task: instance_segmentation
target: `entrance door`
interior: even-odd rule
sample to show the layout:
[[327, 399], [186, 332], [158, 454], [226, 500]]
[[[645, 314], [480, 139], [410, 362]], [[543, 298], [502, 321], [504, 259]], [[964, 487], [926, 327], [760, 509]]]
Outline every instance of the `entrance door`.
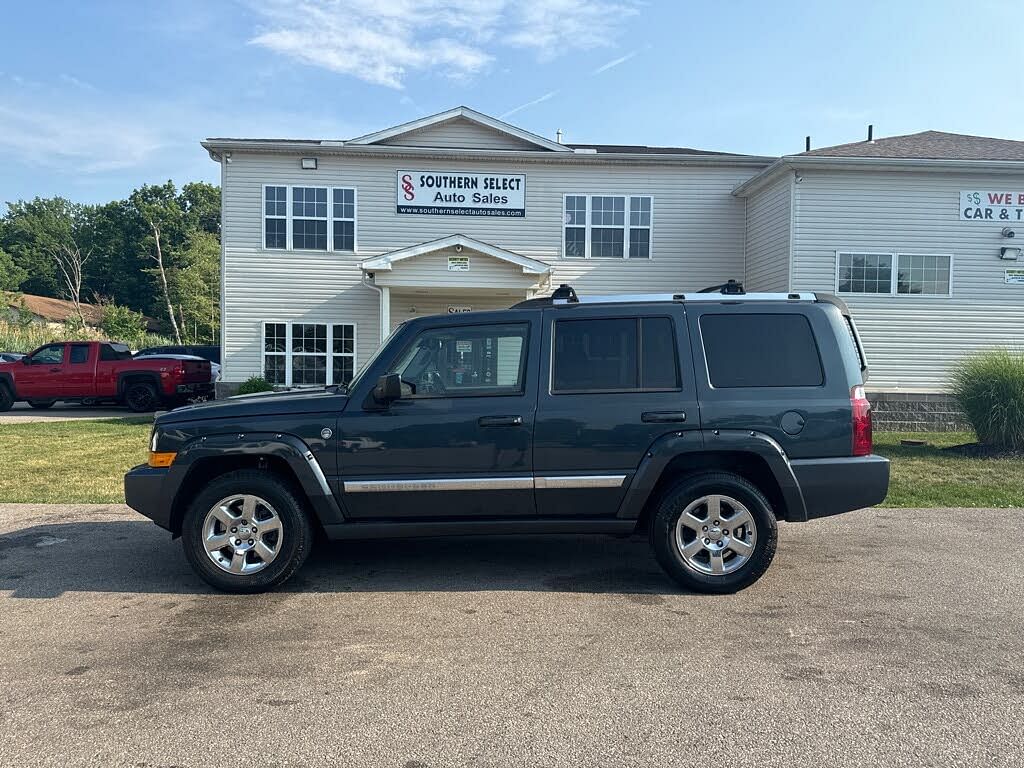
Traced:
[[50, 399], [61, 396], [65, 363], [65, 344], [51, 344], [40, 348], [24, 360], [28, 362], [16, 373], [17, 390], [18, 396], [27, 399]]
[[[384, 362], [353, 393], [353, 400], [340, 419], [341, 439], [339, 457], [347, 513], [353, 517], [383, 519], [483, 517], [502, 518], [535, 515], [532, 469], [532, 445], [540, 339], [539, 312], [517, 311], [485, 322], [476, 317], [440, 317], [412, 323], [393, 343], [401, 351], [392, 361]], [[402, 378], [402, 397], [381, 408], [369, 396], [378, 374], [396, 373]]]

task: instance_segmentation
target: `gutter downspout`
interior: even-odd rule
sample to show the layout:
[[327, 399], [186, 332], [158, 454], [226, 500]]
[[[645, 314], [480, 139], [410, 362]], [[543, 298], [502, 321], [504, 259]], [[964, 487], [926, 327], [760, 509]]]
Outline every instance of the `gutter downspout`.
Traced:
[[380, 332], [378, 345], [382, 343], [387, 339], [389, 333], [388, 327], [389, 323], [389, 311], [390, 307], [385, 308], [385, 296], [383, 288], [367, 281], [367, 275], [364, 271], [361, 282], [365, 287], [377, 292], [379, 300], [379, 312], [378, 319]]

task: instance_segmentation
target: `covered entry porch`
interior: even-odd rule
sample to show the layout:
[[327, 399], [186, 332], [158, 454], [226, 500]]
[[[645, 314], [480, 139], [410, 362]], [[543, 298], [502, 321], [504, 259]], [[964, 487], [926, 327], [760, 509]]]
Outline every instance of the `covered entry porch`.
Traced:
[[382, 340], [399, 324], [419, 316], [479, 310], [502, 309], [549, 289], [551, 269], [547, 264], [460, 234], [394, 251], [364, 260], [361, 265], [370, 285], [380, 291], [380, 323]]

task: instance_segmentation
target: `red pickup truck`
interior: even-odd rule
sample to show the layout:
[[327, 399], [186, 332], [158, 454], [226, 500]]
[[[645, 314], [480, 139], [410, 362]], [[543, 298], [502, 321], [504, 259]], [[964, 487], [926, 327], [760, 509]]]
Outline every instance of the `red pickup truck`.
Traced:
[[33, 408], [48, 408], [58, 401], [75, 401], [88, 403], [111, 402], [123, 403], [136, 412], [153, 411], [161, 405], [173, 407], [192, 397], [211, 394], [212, 387], [209, 362], [202, 359], [135, 359], [126, 345], [108, 342], [68, 342], [46, 344], [18, 361], [0, 364], [0, 411], [9, 410], [15, 401], [27, 401]]

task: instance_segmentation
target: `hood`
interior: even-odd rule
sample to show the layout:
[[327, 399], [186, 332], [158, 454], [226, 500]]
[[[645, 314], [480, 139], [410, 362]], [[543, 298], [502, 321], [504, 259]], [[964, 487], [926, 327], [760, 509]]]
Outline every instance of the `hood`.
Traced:
[[313, 391], [263, 393], [239, 396], [182, 407], [161, 415], [155, 420], [158, 425], [188, 421], [228, 418], [232, 419], [275, 415], [331, 412], [340, 413], [347, 402], [349, 396], [329, 390], [311, 390]]

